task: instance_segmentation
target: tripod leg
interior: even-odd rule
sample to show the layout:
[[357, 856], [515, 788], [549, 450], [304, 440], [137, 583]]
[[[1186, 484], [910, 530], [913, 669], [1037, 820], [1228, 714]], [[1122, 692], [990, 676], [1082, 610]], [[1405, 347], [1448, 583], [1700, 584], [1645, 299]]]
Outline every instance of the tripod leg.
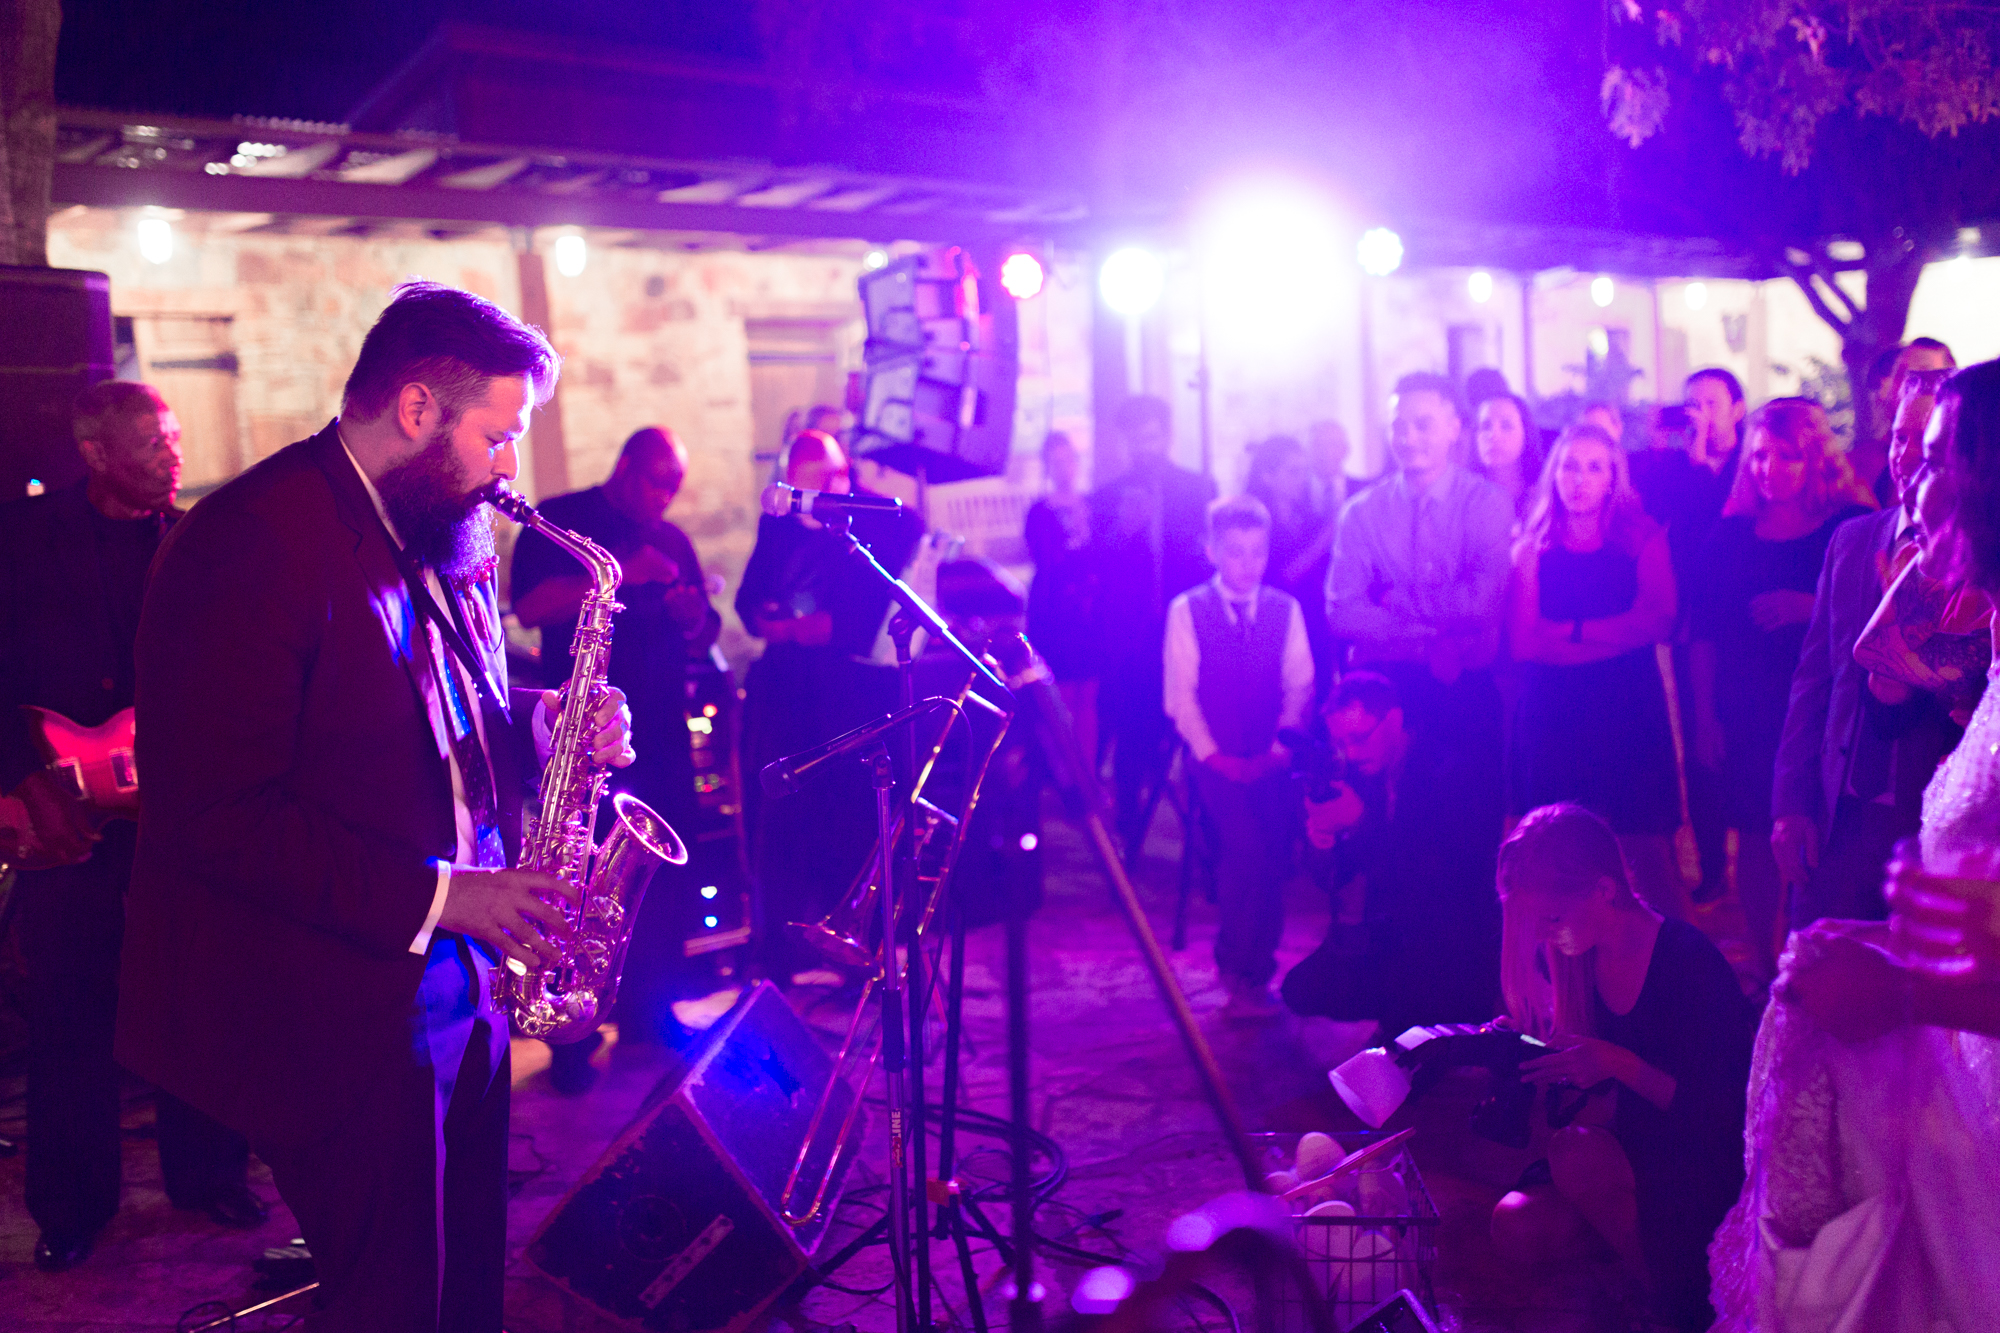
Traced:
[[1017, 885], [1006, 925], [1008, 1036], [1008, 1063], [1012, 1132], [1010, 1136], [1012, 1216], [1011, 1220], [1014, 1297], [1009, 1310], [1009, 1333], [1039, 1333], [1041, 1322], [1040, 1304], [1034, 1300], [1033, 1233], [1032, 1229], [1033, 1197], [1027, 1130], [1030, 1120], [1027, 914]]
[[[955, 1176], [955, 1134], [960, 1083], [960, 1059], [965, 958], [965, 925], [956, 900], [948, 903], [951, 947], [947, 987], [944, 1068], [938, 1155], [938, 1179], [949, 1183]], [[950, 1234], [957, 1254], [964, 1291], [976, 1333], [987, 1333], [988, 1325], [972, 1259], [963, 1210], [955, 1194], [940, 1205], [939, 1230]]]
[[928, 1190], [924, 1037], [923, 1029], [929, 989], [925, 972], [924, 951], [920, 940], [912, 940], [908, 952], [908, 1022], [909, 1113], [908, 1118], [909, 1174], [914, 1186], [911, 1199], [916, 1215], [910, 1233], [914, 1237], [912, 1288], [916, 1302], [917, 1330], [926, 1333], [933, 1327], [932, 1313], [930, 1244], [931, 1234]]
[[909, 1181], [906, 1158], [907, 1110], [905, 1073], [907, 1060], [904, 1037], [904, 1000], [895, 947], [897, 911], [895, 887], [892, 799], [893, 767], [885, 747], [877, 745], [869, 752], [876, 798], [881, 909], [883, 914], [882, 1007], [882, 1056], [890, 1145], [888, 1234], [897, 1312], [897, 1333], [916, 1333], [910, 1288]]

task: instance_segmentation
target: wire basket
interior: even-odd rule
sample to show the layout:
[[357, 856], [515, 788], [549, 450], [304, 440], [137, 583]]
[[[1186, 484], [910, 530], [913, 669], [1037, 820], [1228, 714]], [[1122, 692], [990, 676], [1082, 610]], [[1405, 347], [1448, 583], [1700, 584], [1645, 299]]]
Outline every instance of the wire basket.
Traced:
[[[1325, 1297], [1337, 1328], [1350, 1329], [1375, 1307], [1405, 1289], [1412, 1293], [1435, 1320], [1439, 1313], [1435, 1289], [1440, 1214], [1406, 1146], [1361, 1172], [1341, 1198], [1355, 1209], [1354, 1215], [1295, 1216], [1295, 1234], [1312, 1280]], [[1264, 1155], [1268, 1170], [1280, 1170], [1293, 1160], [1299, 1135], [1260, 1134], [1249, 1136]], [[1288, 1330], [1305, 1328], [1304, 1304], [1295, 1292], [1285, 1292], [1282, 1327]], [[1366, 1132], [1335, 1136], [1343, 1150], [1350, 1153], [1385, 1135]]]

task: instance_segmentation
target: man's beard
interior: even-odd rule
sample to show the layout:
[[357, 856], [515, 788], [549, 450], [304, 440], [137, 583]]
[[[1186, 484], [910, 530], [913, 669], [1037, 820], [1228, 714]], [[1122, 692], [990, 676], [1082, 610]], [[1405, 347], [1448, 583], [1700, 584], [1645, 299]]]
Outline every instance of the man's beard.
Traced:
[[478, 582], [490, 576], [497, 565], [492, 518], [479, 494], [468, 494], [466, 473], [451, 448], [448, 428], [440, 427], [412, 457], [386, 471], [376, 482], [390, 521], [412, 555], [448, 580], [460, 583]]

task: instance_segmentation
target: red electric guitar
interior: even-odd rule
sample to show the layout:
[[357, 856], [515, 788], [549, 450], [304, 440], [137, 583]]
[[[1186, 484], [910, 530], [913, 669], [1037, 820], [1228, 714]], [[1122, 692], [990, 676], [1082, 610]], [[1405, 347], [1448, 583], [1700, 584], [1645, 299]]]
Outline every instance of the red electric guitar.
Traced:
[[[137, 819], [139, 788], [135, 756], [134, 710], [127, 707], [97, 727], [84, 727], [55, 712], [24, 705], [31, 735], [49, 768], [82, 804], [93, 833], [116, 818]], [[63, 863], [40, 853], [24, 802], [18, 796], [0, 797], [0, 868], [40, 869]]]

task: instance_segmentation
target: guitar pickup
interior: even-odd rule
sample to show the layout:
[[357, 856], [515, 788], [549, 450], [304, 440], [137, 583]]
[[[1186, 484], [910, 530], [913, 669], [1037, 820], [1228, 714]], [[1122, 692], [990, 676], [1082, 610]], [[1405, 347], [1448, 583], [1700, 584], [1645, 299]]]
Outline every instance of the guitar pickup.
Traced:
[[136, 791], [139, 785], [134, 752], [129, 749], [117, 749], [110, 752], [109, 758], [113, 781], [117, 789], [122, 792]]
[[73, 758], [59, 758], [51, 765], [52, 769], [67, 786], [73, 795], [79, 799], [88, 799], [88, 791], [83, 775], [81, 762]]

